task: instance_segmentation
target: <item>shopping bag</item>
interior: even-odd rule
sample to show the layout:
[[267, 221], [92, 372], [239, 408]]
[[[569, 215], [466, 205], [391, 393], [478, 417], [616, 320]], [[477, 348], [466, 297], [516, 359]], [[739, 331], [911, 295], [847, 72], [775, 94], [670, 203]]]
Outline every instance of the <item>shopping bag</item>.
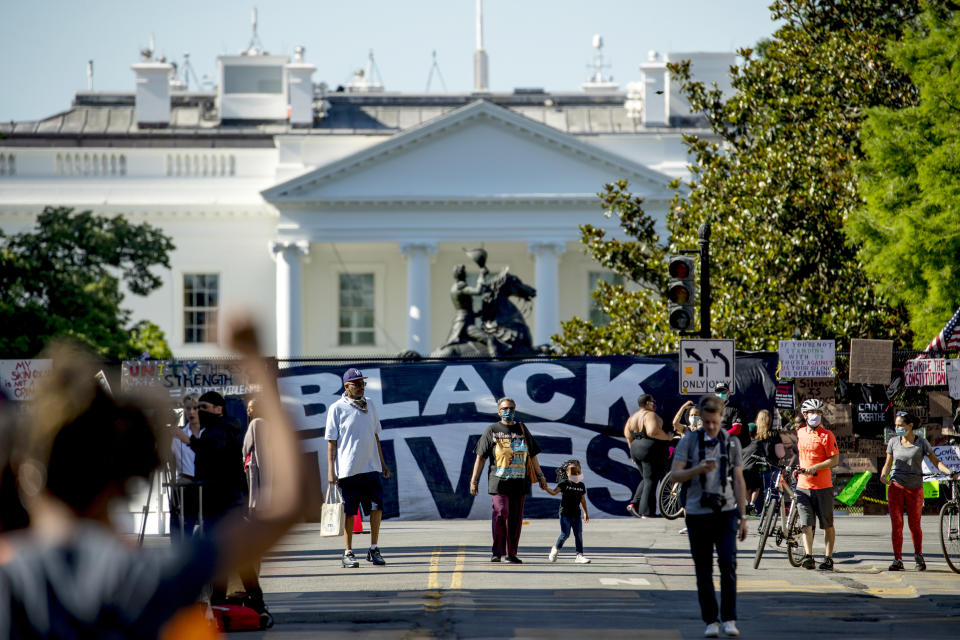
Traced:
[[322, 507], [320, 533], [322, 537], [333, 537], [343, 535], [345, 518], [343, 502], [338, 488], [334, 488], [335, 484], [331, 483], [328, 486], [324, 503]]

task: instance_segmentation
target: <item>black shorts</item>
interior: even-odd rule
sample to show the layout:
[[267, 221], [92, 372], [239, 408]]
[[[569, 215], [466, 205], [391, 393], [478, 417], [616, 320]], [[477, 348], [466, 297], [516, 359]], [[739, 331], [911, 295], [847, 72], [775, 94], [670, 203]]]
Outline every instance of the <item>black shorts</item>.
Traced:
[[344, 504], [344, 511], [347, 516], [354, 516], [362, 505], [364, 515], [369, 515], [372, 510], [383, 510], [383, 489], [380, 472], [373, 471], [339, 479], [338, 484]]
[[833, 506], [834, 496], [832, 487], [821, 489], [796, 489], [799, 515], [798, 519], [801, 526], [813, 526], [815, 519], [819, 520], [820, 529], [825, 529], [833, 526]]

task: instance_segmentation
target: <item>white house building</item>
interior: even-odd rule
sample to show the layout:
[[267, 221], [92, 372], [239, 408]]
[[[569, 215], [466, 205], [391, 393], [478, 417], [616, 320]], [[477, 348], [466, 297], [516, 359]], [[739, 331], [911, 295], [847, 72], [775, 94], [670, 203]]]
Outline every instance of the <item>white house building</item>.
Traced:
[[578, 91], [555, 93], [521, 88], [510, 93], [414, 94], [388, 92], [365, 76], [335, 92], [314, 87], [313, 69], [299, 48], [293, 60], [256, 51], [219, 58], [219, 82], [214, 92], [184, 92], [173, 82], [173, 66], [151, 56], [132, 66], [130, 93], [80, 92], [68, 110], [41, 120], [0, 124], [0, 227], [9, 234], [28, 229], [45, 205], [67, 206], [151, 223], [173, 238], [176, 247], [162, 287], [146, 297], [127, 296], [134, 318], [151, 320], [163, 329], [176, 358], [212, 356], [223, 309], [236, 306], [253, 308], [269, 331], [268, 348], [279, 357], [390, 355], [410, 348], [425, 355], [445, 340], [453, 313], [449, 295], [454, 264], [463, 263], [475, 274], [462, 249], [484, 246], [492, 270], [505, 266], [539, 290], [528, 318], [537, 344], [549, 341], [564, 319], [593, 314], [590, 294], [598, 279], [611, 277], [582, 252], [579, 225], [589, 223], [617, 232], [617, 221], [604, 218], [597, 194], [605, 183], [625, 178], [663, 230], [672, 179], [688, 175], [683, 133], [710, 134], [677, 93], [664, 64], [670, 59], [691, 59], [696, 77], [723, 85], [733, 54], [674, 54], [650, 57], [626, 92], [602, 77], [593, 77]]

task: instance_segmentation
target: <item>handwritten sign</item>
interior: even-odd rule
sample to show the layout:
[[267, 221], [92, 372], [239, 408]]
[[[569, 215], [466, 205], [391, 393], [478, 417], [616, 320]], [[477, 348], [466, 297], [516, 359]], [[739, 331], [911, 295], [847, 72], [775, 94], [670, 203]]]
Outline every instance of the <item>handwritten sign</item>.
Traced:
[[951, 359], [946, 361], [946, 372], [949, 396], [954, 399], [960, 399], [960, 359]]
[[851, 475], [868, 471], [874, 473], [878, 472], [875, 458], [867, 457], [849, 457], [841, 455], [840, 463], [832, 469], [832, 473], [839, 475], [847, 474]]
[[35, 390], [39, 382], [52, 368], [52, 360], [46, 359], [23, 359], [19, 360], [0, 360], [0, 386], [8, 397], [16, 401], [23, 401], [32, 399]]
[[[942, 462], [949, 468], [955, 471], [960, 471], [960, 446], [954, 445], [942, 445], [933, 447], [934, 452], [938, 459]], [[941, 479], [946, 478], [940, 470], [933, 467], [928, 457], [924, 457], [922, 463], [922, 467], [925, 479]]]
[[869, 439], [859, 439], [857, 442], [857, 448], [860, 453], [865, 456], [878, 457], [886, 455], [886, 442], [881, 440]]
[[849, 382], [854, 383], [879, 384], [888, 385], [891, 381], [893, 346], [893, 340], [851, 339], [851, 348]]
[[779, 340], [780, 378], [824, 378], [832, 376], [835, 365], [835, 340]]
[[123, 362], [121, 373], [121, 387], [124, 392], [140, 389], [165, 389], [171, 398], [180, 398], [189, 394], [200, 395], [209, 391], [215, 391], [224, 396], [243, 395], [259, 391], [259, 387], [250, 385], [247, 377], [240, 367], [238, 362], [230, 361], [147, 361], [132, 360]]
[[828, 428], [833, 432], [835, 436], [848, 436], [853, 434], [853, 410], [851, 404], [842, 404], [826, 403], [824, 407], [824, 420]]
[[917, 358], [906, 362], [904, 366], [904, 378], [906, 386], [941, 386], [947, 384], [946, 361], [941, 359]]
[[795, 380], [796, 394], [797, 400], [801, 402], [807, 399], [815, 398], [825, 402], [835, 402], [835, 380], [832, 378], [800, 378]]

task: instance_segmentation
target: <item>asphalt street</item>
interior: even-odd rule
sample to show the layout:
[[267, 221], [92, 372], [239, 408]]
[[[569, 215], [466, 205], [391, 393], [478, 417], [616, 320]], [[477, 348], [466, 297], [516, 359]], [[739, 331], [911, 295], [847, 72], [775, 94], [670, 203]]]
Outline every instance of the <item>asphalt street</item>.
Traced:
[[[703, 634], [686, 536], [679, 533], [684, 521], [644, 520], [625, 518], [593, 520], [584, 527], [585, 551], [592, 563], [575, 565], [572, 536], [555, 564], [546, 556], [560, 529], [557, 520], [534, 520], [524, 524], [520, 554], [524, 565], [491, 564], [489, 521], [384, 522], [380, 545], [388, 566], [376, 567], [362, 559], [360, 569], [341, 569], [342, 539], [320, 537], [318, 525], [301, 524], [263, 560], [262, 585], [277, 624], [270, 631], [229, 634], [237, 638], [583, 638], [693, 639]], [[955, 638], [960, 636], [960, 575], [951, 572], [941, 554], [936, 517], [923, 517], [928, 572], [914, 571], [909, 533], [905, 532], [906, 572], [891, 573], [890, 523], [886, 516], [837, 516], [836, 570], [832, 573], [791, 568], [783, 551], [767, 550], [758, 570], [752, 568], [758, 520], [752, 519], [750, 536], [738, 548], [738, 622], [743, 638], [805, 639], [816, 638]], [[357, 534], [354, 547], [358, 554], [369, 545], [369, 536]], [[822, 539], [817, 538], [816, 553], [822, 556]]]

